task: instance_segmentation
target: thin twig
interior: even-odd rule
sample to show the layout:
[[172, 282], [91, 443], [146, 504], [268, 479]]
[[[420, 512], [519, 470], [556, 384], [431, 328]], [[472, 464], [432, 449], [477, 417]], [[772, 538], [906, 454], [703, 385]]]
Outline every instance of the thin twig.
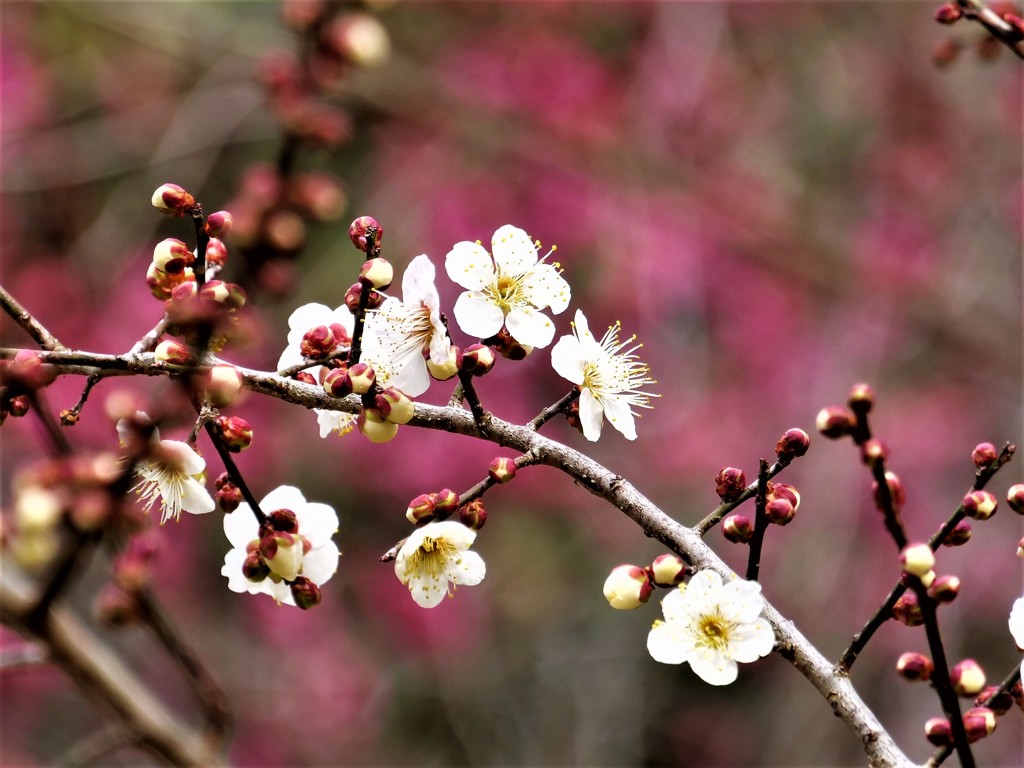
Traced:
[[561, 413], [564, 413], [567, 408], [580, 397], [581, 391], [574, 387], [568, 393], [553, 404], [542, 410], [539, 415], [528, 423], [527, 426], [536, 431], [548, 421]]
[[9, 316], [24, 330], [31, 336], [42, 349], [54, 351], [67, 349], [53, 334], [42, 325], [39, 321], [4, 288], [0, 285], [0, 303]]
[[745, 578], [749, 581], [758, 581], [760, 561], [764, 536], [769, 523], [766, 513], [768, 474], [769, 465], [766, 460], [760, 458], [755, 507], [756, 511], [754, 533], [750, 543], [747, 568]]

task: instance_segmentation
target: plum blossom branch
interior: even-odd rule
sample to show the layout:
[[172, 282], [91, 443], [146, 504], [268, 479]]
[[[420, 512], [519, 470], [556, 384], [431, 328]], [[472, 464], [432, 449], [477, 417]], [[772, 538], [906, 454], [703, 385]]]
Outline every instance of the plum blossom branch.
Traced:
[[39, 347], [46, 350], [66, 350], [67, 348], [49, 331], [22, 305], [0, 284], [0, 304], [11, 318], [36, 341]]
[[[704, 518], [692, 527], [694, 533], [702, 537], [712, 528], [720, 522], [725, 516], [758, 493], [759, 482], [755, 481], [747, 486], [733, 501], [724, 501]], [[781, 456], [767, 470], [766, 476], [769, 480], [777, 475], [791, 463], [791, 457]]]
[[1012, 51], [1020, 58], [1024, 59], [1024, 33], [1016, 26], [995, 12], [980, 0], [954, 0], [956, 6], [962, 13], [964, 17], [976, 22], [986, 29], [992, 36]]

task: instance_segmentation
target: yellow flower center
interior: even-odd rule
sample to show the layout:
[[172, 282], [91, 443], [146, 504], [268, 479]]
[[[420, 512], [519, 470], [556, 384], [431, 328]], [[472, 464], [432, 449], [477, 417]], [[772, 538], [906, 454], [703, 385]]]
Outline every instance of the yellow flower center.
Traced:
[[436, 539], [429, 537], [425, 537], [416, 552], [410, 556], [409, 571], [423, 573], [433, 578], [443, 578], [447, 572], [447, 562], [456, 549], [452, 544], [445, 539]]
[[523, 302], [521, 295], [521, 281], [517, 277], [499, 273], [494, 283], [485, 288], [485, 292], [491, 300], [501, 308], [506, 315], [512, 307]]
[[712, 648], [717, 651], [724, 651], [730, 644], [730, 637], [735, 626], [718, 613], [711, 613], [701, 617], [697, 626], [697, 644], [702, 647]]

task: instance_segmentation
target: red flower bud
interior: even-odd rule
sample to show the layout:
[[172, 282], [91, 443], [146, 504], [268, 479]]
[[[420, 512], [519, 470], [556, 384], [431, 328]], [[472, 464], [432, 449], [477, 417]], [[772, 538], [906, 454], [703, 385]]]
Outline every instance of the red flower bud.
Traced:
[[778, 458], [781, 459], [785, 458], [790, 459], [805, 455], [809, 447], [810, 442], [808, 434], [801, 429], [795, 428], [791, 428], [782, 435], [777, 442], [775, 451]]
[[722, 531], [727, 540], [734, 543], [744, 543], [750, 541], [754, 534], [754, 526], [751, 520], [743, 514], [730, 514], [722, 521]]
[[741, 469], [730, 467], [726, 467], [719, 472], [716, 478], [716, 490], [719, 497], [726, 502], [731, 502], [736, 500], [743, 493], [746, 488], [746, 481], [744, 473]]
[[828, 407], [820, 410], [816, 418], [816, 428], [820, 434], [829, 439], [837, 439], [848, 435], [852, 432], [855, 422], [855, 417], [847, 409], [839, 407]]
[[349, 236], [354, 245], [361, 251], [367, 252], [368, 248], [367, 238], [371, 231], [373, 231], [374, 237], [372, 244], [373, 248], [379, 248], [383, 233], [382, 227], [373, 217], [367, 216], [360, 216], [353, 221], [349, 229]]
[[487, 512], [482, 499], [475, 499], [459, 508], [459, 519], [462, 524], [473, 530], [479, 530], [485, 525], [487, 518]]

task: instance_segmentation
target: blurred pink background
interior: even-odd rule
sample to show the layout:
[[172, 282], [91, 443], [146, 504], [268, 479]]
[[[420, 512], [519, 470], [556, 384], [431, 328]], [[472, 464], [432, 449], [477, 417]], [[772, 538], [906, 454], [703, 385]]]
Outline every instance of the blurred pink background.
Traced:
[[[444, 255], [457, 240], [484, 240], [508, 222], [557, 249], [574, 301], [556, 320], [561, 336], [578, 306], [598, 331], [617, 320], [640, 340], [661, 397], [640, 420], [635, 444], [608, 428], [597, 445], [555, 421], [544, 432], [596, 457], [681, 521], [691, 525], [717, 505], [713, 478], [723, 465], [741, 466], [750, 480], [785, 428], [812, 431], [811, 451], [779, 478], [800, 488], [803, 501], [793, 525], [769, 531], [761, 566], [765, 593], [829, 658], [836, 658], [899, 576], [896, 554], [870, 501], [869, 474], [848, 442], [830, 443], [812, 433], [818, 409], [843, 402], [851, 383], [869, 381], [879, 394], [873, 423], [908, 491], [905, 522], [913, 539], [925, 539], [953, 512], [974, 478], [970, 452], [978, 442], [1022, 441], [1022, 64], [1007, 54], [984, 62], [972, 51], [980, 29], [936, 26], [929, 3], [462, 3], [385, 4], [377, 15], [391, 36], [391, 56], [380, 66], [350, 73], [334, 97], [351, 115], [354, 139], [334, 151], [305, 151], [297, 163], [341, 178], [350, 203], [336, 224], [314, 228], [297, 261], [297, 290], [283, 299], [251, 294], [252, 343], [226, 358], [271, 370], [284, 346], [289, 312], [308, 300], [338, 306], [362, 262], [344, 232], [353, 216], [370, 213], [384, 225], [384, 255], [400, 269], [421, 252], [435, 263], [448, 312], [460, 290], [443, 276]], [[410, 497], [445, 487], [465, 490], [484, 476], [494, 445], [408, 428], [382, 447], [354, 435], [320, 441], [314, 416], [253, 395], [231, 410], [253, 422], [257, 440], [238, 461], [258, 498], [285, 482], [339, 511], [342, 561], [317, 610], [302, 612], [229, 591], [218, 570], [228, 546], [216, 513], [163, 527], [156, 591], [231, 696], [237, 723], [229, 759], [237, 765], [863, 765], [861, 747], [801, 676], [777, 656], [743, 667], [733, 687], [711, 689], [686, 669], [655, 664], [644, 649], [657, 601], [631, 614], [610, 610], [600, 592], [607, 571], [623, 561], [645, 565], [662, 551], [624, 516], [548, 468], [532, 468], [486, 496], [490, 520], [474, 545], [488, 563], [487, 579], [430, 612], [418, 608], [379, 556], [409, 530], [403, 514]], [[127, 350], [163, 312], [143, 279], [155, 241], [190, 230], [152, 211], [149, 194], [164, 181], [185, 185], [211, 211], [229, 205], [248, 166], [274, 160], [282, 141], [254, 74], [265, 55], [300, 47], [273, 3], [5, 3], [0, 11], [2, 92], [2, 283], [69, 347], [112, 353]], [[962, 596], [940, 612], [950, 662], [973, 656], [997, 683], [1020, 661], [1005, 624], [1014, 599], [1021, 596], [1020, 518], [1004, 507], [964, 548], [940, 550], [938, 571], [962, 577]], [[104, 720], [104, 714], [53, 669], [4, 672], [0, 758], [5, 766], [49, 764]], [[922, 723], [941, 711], [932, 690], [898, 681], [894, 669], [900, 652], [926, 649], [923, 631], [889, 623], [853, 668], [854, 683], [909, 756], [922, 763], [931, 754]], [[567, 391], [543, 349], [519, 364], [502, 360], [478, 388], [485, 406], [509, 421], [526, 421]], [[158, 402], [174, 390], [166, 381], [113, 379], [100, 384], [71, 436], [82, 449], [114, 448], [116, 437], [100, 406], [108, 393], [129, 387]], [[186, 691], [143, 632], [129, 629], [107, 634], [176, 707], [190, 711]], [[14, 474], [44, 452], [33, 418], [7, 421], [1, 432], [5, 506]], [[974, 749], [979, 765], [1021, 764], [1024, 726], [1014, 710]], [[47, 394], [54, 411], [76, 402], [83, 381], [63, 378]], [[935, 67], [931, 50], [951, 36], [968, 46], [950, 68]], [[74, 595], [84, 613], [107, 568], [98, 560]], [[746, 553], [712, 530], [707, 540], [740, 571]], [[989, 486], [1000, 499], [1022, 475], [1018, 459]], [[27, 346], [28, 338], [3, 317], [2, 346]], [[424, 400], [444, 404], [452, 389], [436, 382]], [[229, 258], [224, 278], [242, 280], [244, 264]], [[111, 763], [136, 765], [143, 756], [126, 752]], [[213, 478], [221, 466], [202, 440]]]

